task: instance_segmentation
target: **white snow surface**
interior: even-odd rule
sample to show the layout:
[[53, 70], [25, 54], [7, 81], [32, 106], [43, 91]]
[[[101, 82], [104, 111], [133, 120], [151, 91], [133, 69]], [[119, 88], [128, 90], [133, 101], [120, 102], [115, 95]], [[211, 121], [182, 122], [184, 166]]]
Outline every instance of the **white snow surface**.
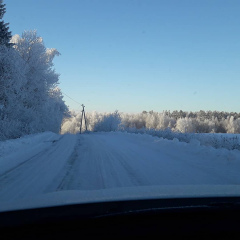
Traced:
[[75, 135], [70, 134], [60, 135], [49, 132], [35, 134], [18, 139], [0, 142], [0, 211], [16, 209], [61, 205], [75, 203], [118, 200], [175, 197], [218, 196], [240, 196], [240, 151], [236, 150], [218, 149], [200, 145], [198, 141], [191, 141], [190, 143], [180, 142], [176, 139], [168, 140], [144, 134], [134, 134], [119, 132], [79, 134]]

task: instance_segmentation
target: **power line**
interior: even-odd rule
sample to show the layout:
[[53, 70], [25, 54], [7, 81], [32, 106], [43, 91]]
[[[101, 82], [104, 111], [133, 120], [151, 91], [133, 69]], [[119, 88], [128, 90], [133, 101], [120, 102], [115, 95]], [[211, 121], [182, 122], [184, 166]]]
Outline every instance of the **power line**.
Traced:
[[63, 94], [69, 98], [76, 103], [80, 105], [82, 105], [82, 104], [76, 101], [72, 98], [66, 94], [61, 91], [62, 93]]

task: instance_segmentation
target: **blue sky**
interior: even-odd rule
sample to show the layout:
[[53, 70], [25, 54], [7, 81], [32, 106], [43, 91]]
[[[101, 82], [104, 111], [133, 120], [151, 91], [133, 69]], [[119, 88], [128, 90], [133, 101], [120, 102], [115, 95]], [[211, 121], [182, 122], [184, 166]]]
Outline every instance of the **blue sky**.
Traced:
[[[10, 23], [11, 34], [20, 34], [25, 30], [37, 30], [39, 35], [43, 37], [46, 47], [57, 48], [61, 55], [54, 60], [56, 71], [61, 74], [59, 85], [63, 92], [80, 103], [85, 103], [87, 111], [113, 111], [117, 109], [122, 112], [131, 112], [173, 110], [195, 111], [202, 110], [235, 111], [240, 113], [240, 1], [236, 0], [164, 0], [63, 0], [5, 0], [7, 11], [3, 20]], [[65, 96], [64, 100], [71, 109], [80, 109], [79, 105]]]

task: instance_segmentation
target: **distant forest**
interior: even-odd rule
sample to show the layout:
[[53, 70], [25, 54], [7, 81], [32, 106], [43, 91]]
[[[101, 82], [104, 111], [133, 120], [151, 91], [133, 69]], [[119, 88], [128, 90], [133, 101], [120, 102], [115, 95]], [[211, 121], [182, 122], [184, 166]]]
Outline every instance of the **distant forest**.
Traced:
[[[234, 112], [215, 111], [204, 111], [202, 110], [195, 112], [190, 111], [190, 112], [180, 110], [180, 111], [175, 110], [175, 111], [172, 112], [168, 111], [164, 111], [166, 114], [168, 116], [176, 119], [188, 117], [189, 118], [198, 118], [202, 120], [207, 119], [213, 119], [217, 118], [218, 120], [219, 121], [223, 119], [226, 119], [230, 117], [233, 117], [234, 120], [240, 118], [240, 113]], [[143, 113], [148, 113], [145, 111], [143, 111]], [[153, 112], [154, 111], [150, 111], [149, 113]]]
[[[178, 110], [170, 112], [170, 111], [157, 112], [151, 111], [144, 111], [141, 113], [132, 114], [126, 113], [119, 113], [117, 110], [113, 113], [104, 113], [92, 112], [86, 114], [88, 131], [114, 131], [121, 130], [128, 131], [134, 129], [141, 129], [170, 130], [174, 132], [189, 133], [240, 133], [240, 113], [232, 112], [207, 111], [189, 112]], [[75, 133], [79, 131], [79, 126], [81, 119], [81, 114], [72, 112], [71, 117], [64, 120], [62, 127], [62, 132], [68, 132]]]

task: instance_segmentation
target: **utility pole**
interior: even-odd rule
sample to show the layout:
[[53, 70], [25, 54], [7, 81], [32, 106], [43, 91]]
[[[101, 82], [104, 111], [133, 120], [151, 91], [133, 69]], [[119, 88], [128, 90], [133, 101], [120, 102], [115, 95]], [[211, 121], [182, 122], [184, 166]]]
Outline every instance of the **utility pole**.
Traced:
[[85, 120], [85, 128], [87, 132], [87, 126], [85, 112], [85, 108], [84, 110], [85, 107], [83, 103], [82, 105], [81, 105], [83, 109], [82, 110], [82, 114], [80, 126], [80, 133], [81, 135], [82, 127], [82, 123], [84, 117]]

